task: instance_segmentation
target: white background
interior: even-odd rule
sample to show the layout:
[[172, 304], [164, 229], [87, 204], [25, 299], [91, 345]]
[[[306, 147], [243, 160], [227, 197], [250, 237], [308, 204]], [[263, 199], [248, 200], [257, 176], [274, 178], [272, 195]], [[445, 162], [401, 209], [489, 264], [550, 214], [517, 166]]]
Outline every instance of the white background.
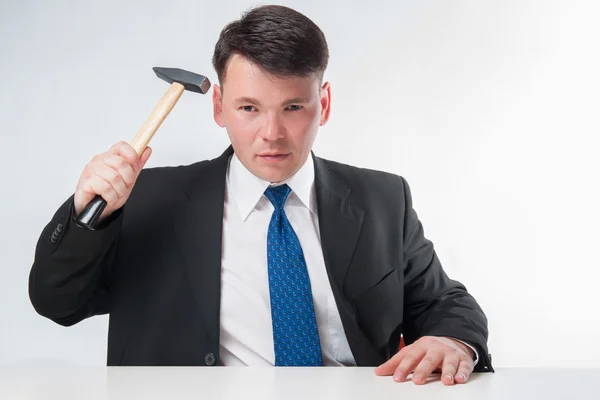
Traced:
[[[320, 130], [314, 150], [317, 155], [346, 163], [393, 172], [404, 176], [412, 187], [415, 207], [448, 275], [464, 283], [489, 316], [490, 344], [495, 366], [596, 366], [600, 353], [600, 316], [597, 293], [600, 205], [598, 144], [600, 99], [599, 4], [593, 1], [506, 1], [392, 0], [388, 1], [285, 1], [320, 25], [328, 40], [331, 58], [325, 78], [332, 83], [333, 109], [330, 123]], [[105, 365], [107, 316], [95, 317], [66, 329], [36, 314], [28, 299], [27, 280], [39, 234], [63, 200], [71, 194], [84, 164], [117, 140], [131, 141], [168, 85], [154, 76], [152, 66], [172, 66], [195, 71], [217, 81], [210, 62], [214, 45], [223, 26], [257, 3], [242, 1], [165, 0], [159, 1], [43, 1], [5, 0], [0, 3], [0, 199], [0, 365], [47, 364]], [[213, 122], [211, 98], [186, 92], [151, 142], [154, 152], [148, 166], [186, 164], [220, 155], [229, 143], [225, 132]]]

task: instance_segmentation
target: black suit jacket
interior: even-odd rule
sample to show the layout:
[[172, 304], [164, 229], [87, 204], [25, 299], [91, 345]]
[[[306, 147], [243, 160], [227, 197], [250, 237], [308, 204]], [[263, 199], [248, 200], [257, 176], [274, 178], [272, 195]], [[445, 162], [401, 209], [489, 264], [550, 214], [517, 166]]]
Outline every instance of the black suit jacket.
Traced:
[[[217, 365], [219, 356], [221, 245], [226, 170], [232, 151], [231, 147], [218, 158], [186, 166], [143, 169], [126, 205], [106, 220], [100, 229], [88, 232], [72, 222], [73, 200], [69, 198], [60, 208], [39, 237], [29, 281], [30, 299], [37, 312], [66, 327], [94, 315], [109, 313], [107, 365]], [[487, 345], [487, 320], [485, 314], [463, 285], [448, 278], [441, 266], [431, 242], [424, 237], [423, 229], [412, 206], [409, 187], [402, 177], [382, 172], [357, 168], [313, 156], [321, 242], [328, 276], [352, 353], [359, 366], [377, 366], [397, 352], [401, 333], [407, 345], [424, 335], [455, 337], [473, 345], [481, 356], [475, 371], [493, 371]]]

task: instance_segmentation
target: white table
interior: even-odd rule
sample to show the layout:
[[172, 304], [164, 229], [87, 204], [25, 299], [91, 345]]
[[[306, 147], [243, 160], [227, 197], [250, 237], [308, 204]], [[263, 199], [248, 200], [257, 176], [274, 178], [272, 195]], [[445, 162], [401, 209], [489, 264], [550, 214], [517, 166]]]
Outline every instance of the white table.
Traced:
[[600, 399], [600, 369], [498, 369], [495, 374], [474, 374], [466, 385], [447, 387], [441, 384], [437, 377], [421, 387], [410, 382], [396, 383], [389, 377], [377, 377], [371, 368], [242, 368], [232, 367], [194, 368], [120, 367], [98, 368], [86, 367], [74, 368], [56, 367], [6, 367], [0, 369], [0, 399], [14, 400], [27, 399], [36, 400], [101, 399], [105, 400], [134, 399], [150, 400], [159, 399], [192, 399], [196, 400], [219, 399], [270, 399], [283, 400], [344, 399], [378, 399], [504, 399], [509, 400], [528, 399]]

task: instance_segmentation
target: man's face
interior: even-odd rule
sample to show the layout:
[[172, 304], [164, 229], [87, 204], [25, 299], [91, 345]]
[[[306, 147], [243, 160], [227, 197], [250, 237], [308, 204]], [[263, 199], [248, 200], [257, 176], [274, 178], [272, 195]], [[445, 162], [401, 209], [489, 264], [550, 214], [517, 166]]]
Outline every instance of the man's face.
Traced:
[[213, 92], [214, 118], [218, 125], [226, 128], [234, 150], [237, 156], [246, 168], [256, 176], [272, 183], [280, 182], [288, 178], [300, 169], [309, 156], [319, 127], [328, 121], [330, 106], [330, 90], [329, 83], [325, 83], [321, 89], [319, 80], [316, 76], [280, 78], [270, 75], [243, 57], [236, 54], [229, 60], [222, 88], [215, 84]]

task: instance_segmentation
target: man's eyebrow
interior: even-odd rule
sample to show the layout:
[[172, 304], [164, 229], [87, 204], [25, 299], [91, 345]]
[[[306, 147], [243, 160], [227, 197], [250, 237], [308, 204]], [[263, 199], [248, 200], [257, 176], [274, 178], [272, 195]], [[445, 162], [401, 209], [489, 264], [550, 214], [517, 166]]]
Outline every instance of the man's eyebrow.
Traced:
[[307, 99], [300, 97], [296, 97], [285, 101], [283, 104], [285, 106], [292, 104], [301, 103], [307, 103], [308, 101]]
[[250, 97], [240, 97], [234, 100], [237, 103], [248, 103], [254, 105], [260, 105], [260, 103], [257, 99]]
[[[260, 103], [257, 99], [250, 97], [249, 97], [243, 96], [245, 97], [240, 97], [236, 99], [235, 100], [236, 103], [243, 103], [258, 106], [260, 105]], [[285, 106], [293, 104], [302, 103], [306, 103], [309, 101], [308, 100], [302, 97], [294, 97], [283, 102], [282, 105]]]

